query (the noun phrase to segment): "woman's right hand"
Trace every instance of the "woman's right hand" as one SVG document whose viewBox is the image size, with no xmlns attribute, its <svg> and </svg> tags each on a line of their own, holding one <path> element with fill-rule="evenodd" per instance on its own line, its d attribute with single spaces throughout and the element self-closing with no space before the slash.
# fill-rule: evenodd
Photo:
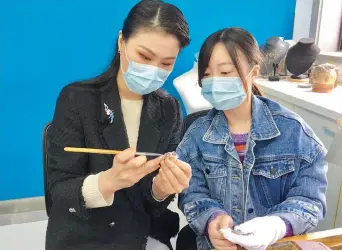
<svg viewBox="0 0 342 251">
<path fill-rule="evenodd" d="M 220 250 L 236 250 L 237 246 L 233 243 L 224 238 L 224 237 L 220 231 L 220 229 L 228 228 L 232 228 L 233 226 L 233 222 L 232 218 L 228 215 L 224 214 L 220 215 L 218 215 L 214 220 L 210 222 L 208 228 L 208 232 L 209 238 L 211 242 L 215 249 Z"/>
<path fill-rule="evenodd" d="M 163 155 L 148 162 L 146 156 L 141 156 L 135 157 L 136 150 L 129 148 L 116 155 L 114 158 L 112 167 L 109 169 L 100 173 L 99 178 L 99 182 L 98 186 L 100 191 L 105 198 L 111 195 L 117 191 L 126 188 L 130 187 L 137 183 L 140 179 L 158 169 L 159 165 L 163 158 Z"/>
</svg>

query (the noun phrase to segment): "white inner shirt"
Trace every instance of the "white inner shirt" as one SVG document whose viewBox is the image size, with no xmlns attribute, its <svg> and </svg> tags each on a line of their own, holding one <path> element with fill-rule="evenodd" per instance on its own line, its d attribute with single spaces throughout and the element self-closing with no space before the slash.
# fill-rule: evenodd
<svg viewBox="0 0 342 251">
<path fill-rule="evenodd" d="M 143 100 L 133 100 L 121 99 L 121 107 L 122 109 L 124 122 L 126 127 L 129 144 L 130 147 L 136 147 L 137 145 L 141 115 L 142 108 L 143 104 Z"/>
</svg>

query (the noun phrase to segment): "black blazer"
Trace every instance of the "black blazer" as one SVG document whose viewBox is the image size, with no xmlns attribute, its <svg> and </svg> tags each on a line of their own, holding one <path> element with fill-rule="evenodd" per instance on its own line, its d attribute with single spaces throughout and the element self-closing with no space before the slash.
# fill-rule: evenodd
<svg viewBox="0 0 342 251">
<path fill-rule="evenodd" d="M 72 84 L 63 89 L 58 99 L 52 124 L 47 136 L 48 145 L 47 149 L 48 157 L 48 192 L 51 196 L 52 203 L 46 236 L 46 249 L 145 249 L 147 236 L 151 236 L 166 244 L 171 248 L 170 238 L 176 235 L 179 229 L 179 218 L 177 214 L 166 209 L 174 196 L 160 203 L 153 199 L 150 191 L 153 177 L 155 173 L 145 177 L 133 187 L 116 192 L 113 205 L 108 207 L 93 209 L 87 209 L 82 194 L 82 185 L 85 178 L 90 174 L 94 174 L 110 168 L 113 162 L 113 156 L 77 153 L 68 153 L 63 151 L 64 146 L 115 149 L 122 150 L 129 147 L 128 139 L 123 119 L 119 94 L 115 77 L 98 79 Z M 138 151 L 163 153 L 175 150 L 179 142 L 182 118 L 179 103 L 176 99 L 158 90 L 144 97 L 137 147 Z M 114 119 L 111 124 L 104 108 L 105 103 L 114 113 Z"/>
</svg>

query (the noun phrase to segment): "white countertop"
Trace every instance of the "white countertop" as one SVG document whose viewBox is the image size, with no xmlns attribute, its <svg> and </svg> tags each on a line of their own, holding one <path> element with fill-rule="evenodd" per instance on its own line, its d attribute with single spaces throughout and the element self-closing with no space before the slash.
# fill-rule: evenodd
<svg viewBox="0 0 342 251">
<path fill-rule="evenodd" d="M 320 114 L 331 119 L 336 120 L 342 120 L 342 87 L 339 86 L 330 93 L 318 93 L 312 92 L 311 88 L 302 88 L 298 87 L 298 83 L 291 82 L 284 80 L 277 81 L 271 82 L 265 79 L 258 79 L 254 82 L 260 86 L 262 90 L 266 93 L 277 97 L 282 99 L 287 102 L 293 103 L 306 109 Z"/>
<path fill-rule="evenodd" d="M 19 224 L 0 226 L 0 250 L 45 250 L 45 237 L 47 225 L 47 221 L 37 221 L 39 222 L 34 222 Z"/>
</svg>

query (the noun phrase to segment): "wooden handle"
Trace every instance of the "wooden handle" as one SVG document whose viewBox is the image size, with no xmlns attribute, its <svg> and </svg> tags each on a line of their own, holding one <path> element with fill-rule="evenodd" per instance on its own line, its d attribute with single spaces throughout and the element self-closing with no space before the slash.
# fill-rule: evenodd
<svg viewBox="0 0 342 251">
<path fill-rule="evenodd" d="M 65 146 L 64 151 L 68 152 L 85 153 L 103 154 L 111 155 L 115 155 L 120 153 L 122 151 L 112 150 L 101 149 L 85 148 L 67 147 L 66 148 Z"/>
</svg>

